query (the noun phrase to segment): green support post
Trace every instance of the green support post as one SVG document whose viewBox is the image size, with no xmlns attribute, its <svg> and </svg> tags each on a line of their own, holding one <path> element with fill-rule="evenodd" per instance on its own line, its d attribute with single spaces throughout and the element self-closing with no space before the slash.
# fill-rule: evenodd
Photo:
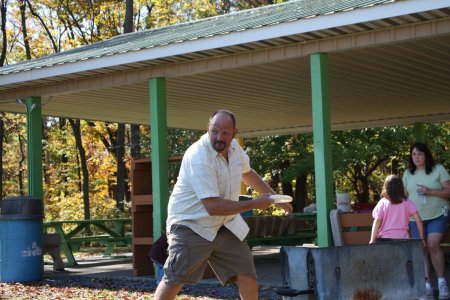
<svg viewBox="0 0 450 300">
<path fill-rule="evenodd" d="M 28 179 L 28 194 L 39 199 L 43 199 L 43 186 L 42 179 L 43 181 L 42 168 L 42 126 L 41 103 L 41 97 L 28 97 L 25 102 L 27 117 L 27 157 Z"/>
<path fill-rule="evenodd" d="M 151 157 L 152 161 L 153 197 L 153 235 L 155 240 L 161 236 L 162 232 L 162 224 L 164 224 L 167 218 L 167 208 L 169 195 L 168 170 L 167 126 L 167 118 L 166 91 L 165 78 L 152 78 L 150 81 L 150 114 L 151 136 L 151 144 L 152 152 Z"/>
<path fill-rule="evenodd" d="M 315 177 L 316 189 L 317 219 L 317 225 L 318 247 L 327 247 L 331 246 L 331 230 L 329 213 L 333 205 L 333 188 L 332 165 L 331 134 L 330 109 L 329 80 L 328 82 L 328 57 L 326 53 L 319 53 L 310 55 L 311 76 L 312 98 L 313 128 Z"/>
</svg>

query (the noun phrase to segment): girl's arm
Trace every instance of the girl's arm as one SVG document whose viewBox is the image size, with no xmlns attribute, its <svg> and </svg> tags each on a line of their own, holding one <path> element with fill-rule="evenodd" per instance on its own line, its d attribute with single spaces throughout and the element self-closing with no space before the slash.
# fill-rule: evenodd
<svg viewBox="0 0 450 300">
<path fill-rule="evenodd" d="M 369 244 L 372 244 L 376 242 L 377 234 L 379 230 L 381 223 L 382 220 L 380 219 L 374 219 L 374 221 L 372 225 L 371 238 Z"/>
<path fill-rule="evenodd" d="M 424 240 L 423 229 L 423 224 L 421 218 L 417 212 L 413 214 L 413 217 L 416 223 L 418 229 L 419 237 L 422 241 L 425 248 L 426 246 L 426 241 Z"/>
</svg>

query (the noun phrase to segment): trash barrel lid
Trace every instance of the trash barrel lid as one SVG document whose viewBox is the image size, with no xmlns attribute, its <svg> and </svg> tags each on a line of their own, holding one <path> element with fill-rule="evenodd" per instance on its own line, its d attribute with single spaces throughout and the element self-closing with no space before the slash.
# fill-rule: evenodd
<svg viewBox="0 0 450 300">
<path fill-rule="evenodd" d="M 35 197 L 27 196 L 15 196 L 4 199 L 0 201 L 0 219 L 19 219 L 42 218 L 43 216 L 43 204 L 41 199 Z"/>
</svg>

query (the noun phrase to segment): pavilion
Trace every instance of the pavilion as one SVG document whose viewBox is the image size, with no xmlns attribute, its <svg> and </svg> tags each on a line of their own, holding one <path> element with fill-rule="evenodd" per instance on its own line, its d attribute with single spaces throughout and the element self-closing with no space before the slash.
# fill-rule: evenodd
<svg viewBox="0 0 450 300">
<path fill-rule="evenodd" d="M 237 115 L 240 138 L 268 135 L 313 132 L 314 138 L 318 235 L 318 246 L 330 246 L 331 240 L 328 214 L 333 204 L 333 190 L 330 132 L 336 130 L 450 121 L 450 0 L 298 0 L 150 30 L 125 34 L 87 46 L 0 68 L 0 111 L 26 113 L 28 120 L 28 144 L 29 194 L 42 198 L 41 115 L 104 121 L 151 125 L 153 174 L 160 178 L 167 178 L 167 127 L 206 130 L 206 122 L 211 112 L 219 108 L 229 109 Z M 160 236 L 160 224 L 165 220 L 168 197 L 168 183 L 164 180 L 154 180 L 154 237 Z M 17 103 L 16 99 L 25 99 L 26 109 Z"/>
</svg>

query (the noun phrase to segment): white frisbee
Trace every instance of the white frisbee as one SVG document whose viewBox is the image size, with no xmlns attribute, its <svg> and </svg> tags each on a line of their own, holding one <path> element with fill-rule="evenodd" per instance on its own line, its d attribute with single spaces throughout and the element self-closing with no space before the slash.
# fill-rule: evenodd
<svg viewBox="0 0 450 300">
<path fill-rule="evenodd" d="M 293 198 L 291 196 L 287 195 L 270 195 L 269 198 L 274 200 L 275 203 L 283 203 L 292 202 Z"/>
</svg>

